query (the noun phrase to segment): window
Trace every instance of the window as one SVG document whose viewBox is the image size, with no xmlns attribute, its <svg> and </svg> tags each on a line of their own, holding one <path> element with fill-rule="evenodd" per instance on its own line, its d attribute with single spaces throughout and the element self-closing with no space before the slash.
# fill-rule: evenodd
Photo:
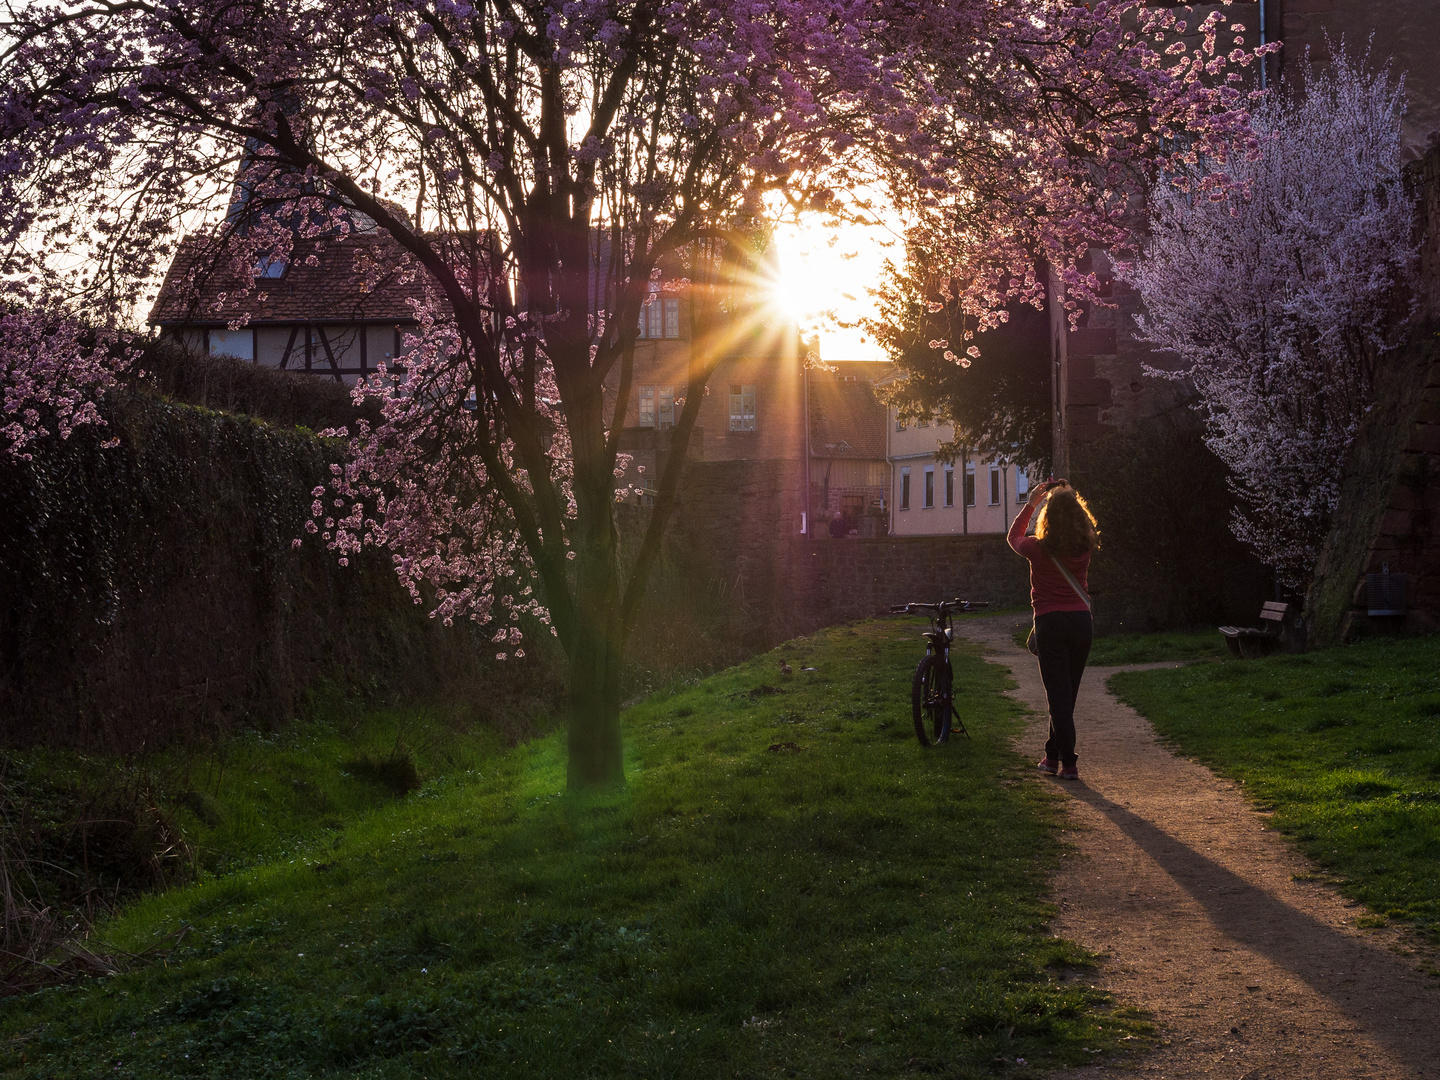
<svg viewBox="0 0 1440 1080">
<path fill-rule="evenodd" d="M 213 329 L 208 332 L 209 352 L 211 356 L 226 356 L 244 360 L 254 361 L 254 332 L 250 327 L 238 330 Z"/>
<path fill-rule="evenodd" d="M 947 466 L 944 471 L 945 477 L 945 494 L 944 505 L 948 507 L 954 507 L 954 468 Z"/>
<path fill-rule="evenodd" d="M 287 266 L 286 260 L 282 258 L 276 258 L 269 256 L 263 256 L 256 264 L 254 274 L 255 278 L 277 279 L 283 277 Z"/>
<path fill-rule="evenodd" d="M 909 467 L 902 467 L 901 472 L 900 510 L 908 510 L 910 507 L 910 473 L 911 471 Z"/>
<path fill-rule="evenodd" d="M 654 427 L 656 422 L 655 403 L 655 386 L 640 386 L 639 394 L 638 427 Z"/>
<path fill-rule="evenodd" d="M 1000 482 L 1000 472 L 998 467 L 991 466 L 989 475 L 990 477 L 990 497 L 989 501 L 990 505 L 998 505 L 1000 502 L 1001 487 Z"/>
<path fill-rule="evenodd" d="M 638 338 L 658 339 L 663 338 L 676 339 L 680 338 L 680 302 L 678 298 L 653 297 L 641 307 L 638 329 Z"/>
<path fill-rule="evenodd" d="M 1020 496 L 1028 495 L 1029 487 L 1029 483 L 1027 475 L 1025 471 L 1017 468 L 1015 474 L 1015 491 L 1018 501 Z"/>
<path fill-rule="evenodd" d="M 975 464 L 968 461 L 965 465 L 964 488 L 964 500 L 967 507 L 976 505 L 976 487 Z"/>
<path fill-rule="evenodd" d="M 756 387 L 752 384 L 730 384 L 729 393 L 729 430 L 733 432 L 752 431 L 756 430 Z"/>
<path fill-rule="evenodd" d="M 917 428 L 924 429 L 930 427 L 929 417 L 920 419 L 917 423 Z"/>
<path fill-rule="evenodd" d="M 902 432 L 907 429 L 905 423 L 897 418 L 895 425 L 895 432 Z"/>
<path fill-rule="evenodd" d="M 662 430 L 668 430 L 674 427 L 675 419 L 674 387 L 659 387 L 658 427 Z"/>
<path fill-rule="evenodd" d="M 924 497 L 923 506 L 926 508 L 934 508 L 934 467 L 926 467 L 924 474 Z"/>
</svg>

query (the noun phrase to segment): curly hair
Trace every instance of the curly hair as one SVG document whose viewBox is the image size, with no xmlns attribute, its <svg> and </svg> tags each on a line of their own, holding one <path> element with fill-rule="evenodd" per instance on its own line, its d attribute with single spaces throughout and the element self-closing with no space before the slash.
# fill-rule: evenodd
<svg viewBox="0 0 1440 1080">
<path fill-rule="evenodd" d="M 1100 540 L 1097 524 L 1084 499 L 1072 490 L 1058 490 L 1048 496 L 1040 511 L 1036 526 L 1036 537 L 1048 553 L 1065 558 L 1075 558 L 1089 553 L 1098 548 Z"/>
</svg>

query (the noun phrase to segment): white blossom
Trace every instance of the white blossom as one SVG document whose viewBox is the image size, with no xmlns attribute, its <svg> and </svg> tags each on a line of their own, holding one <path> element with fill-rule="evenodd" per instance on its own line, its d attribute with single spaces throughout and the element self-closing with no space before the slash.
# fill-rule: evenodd
<svg viewBox="0 0 1440 1080">
<path fill-rule="evenodd" d="M 1331 71 L 1307 76 L 1301 99 L 1266 101 L 1252 117 L 1256 139 L 1223 162 L 1205 158 L 1158 183 L 1149 202 L 1150 232 L 1141 258 L 1121 271 L 1142 295 L 1148 315 L 1138 319 L 1142 338 L 1182 359 L 1180 372 L 1150 369 L 1150 374 L 1188 380 L 1197 392 L 1208 444 L 1230 470 L 1232 488 L 1241 500 L 1232 528 L 1292 589 L 1305 587 L 1338 500 L 1341 476 L 1362 415 L 1371 401 L 1377 365 L 1401 342 L 1411 309 L 1417 250 L 1413 229 L 1414 207 L 1402 184 L 1400 128 L 1404 87 L 1386 73 L 1368 74 L 1341 49 Z"/>
</svg>

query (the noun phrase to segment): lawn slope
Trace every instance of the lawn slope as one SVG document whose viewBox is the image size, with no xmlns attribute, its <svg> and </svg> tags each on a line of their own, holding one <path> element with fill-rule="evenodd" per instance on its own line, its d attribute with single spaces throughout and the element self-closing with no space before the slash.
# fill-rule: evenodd
<svg viewBox="0 0 1440 1080">
<path fill-rule="evenodd" d="M 328 842 L 136 902 L 101 931 L 108 945 L 135 953 L 184 931 L 162 965 L 0 1002 L 7 1077 L 452 1077 L 988 1076 L 1085 1060 L 1142 1026 L 1108 1013 L 1084 981 L 1060 977 L 1084 959 L 1046 933 L 1045 881 L 1056 846 L 1056 804 L 1009 746 L 1020 718 L 1003 693 L 1005 674 L 966 646 L 955 654 L 957 694 L 973 737 L 927 753 L 916 744 L 908 718 L 909 678 L 921 646 L 914 622 L 895 621 L 824 631 L 679 692 L 649 699 L 626 711 L 629 788 L 602 798 L 564 795 L 563 736 L 548 737 L 442 777 L 349 823 Z"/>
</svg>

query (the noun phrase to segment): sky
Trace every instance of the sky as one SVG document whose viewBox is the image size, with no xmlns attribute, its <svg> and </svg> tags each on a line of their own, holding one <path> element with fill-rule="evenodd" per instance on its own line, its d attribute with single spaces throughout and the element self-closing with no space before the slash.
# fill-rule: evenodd
<svg viewBox="0 0 1440 1080">
<path fill-rule="evenodd" d="M 818 214 L 814 219 L 783 224 L 775 231 L 780 274 L 775 286 L 776 302 L 798 322 L 805 338 L 819 335 L 821 358 L 827 363 L 862 360 L 888 360 L 884 351 L 859 328 L 839 325 L 873 314 L 876 303 L 870 291 L 881 279 L 886 258 L 899 262 L 903 256 L 903 245 L 892 227 L 849 224 L 837 229 L 825 229 Z"/>
</svg>

